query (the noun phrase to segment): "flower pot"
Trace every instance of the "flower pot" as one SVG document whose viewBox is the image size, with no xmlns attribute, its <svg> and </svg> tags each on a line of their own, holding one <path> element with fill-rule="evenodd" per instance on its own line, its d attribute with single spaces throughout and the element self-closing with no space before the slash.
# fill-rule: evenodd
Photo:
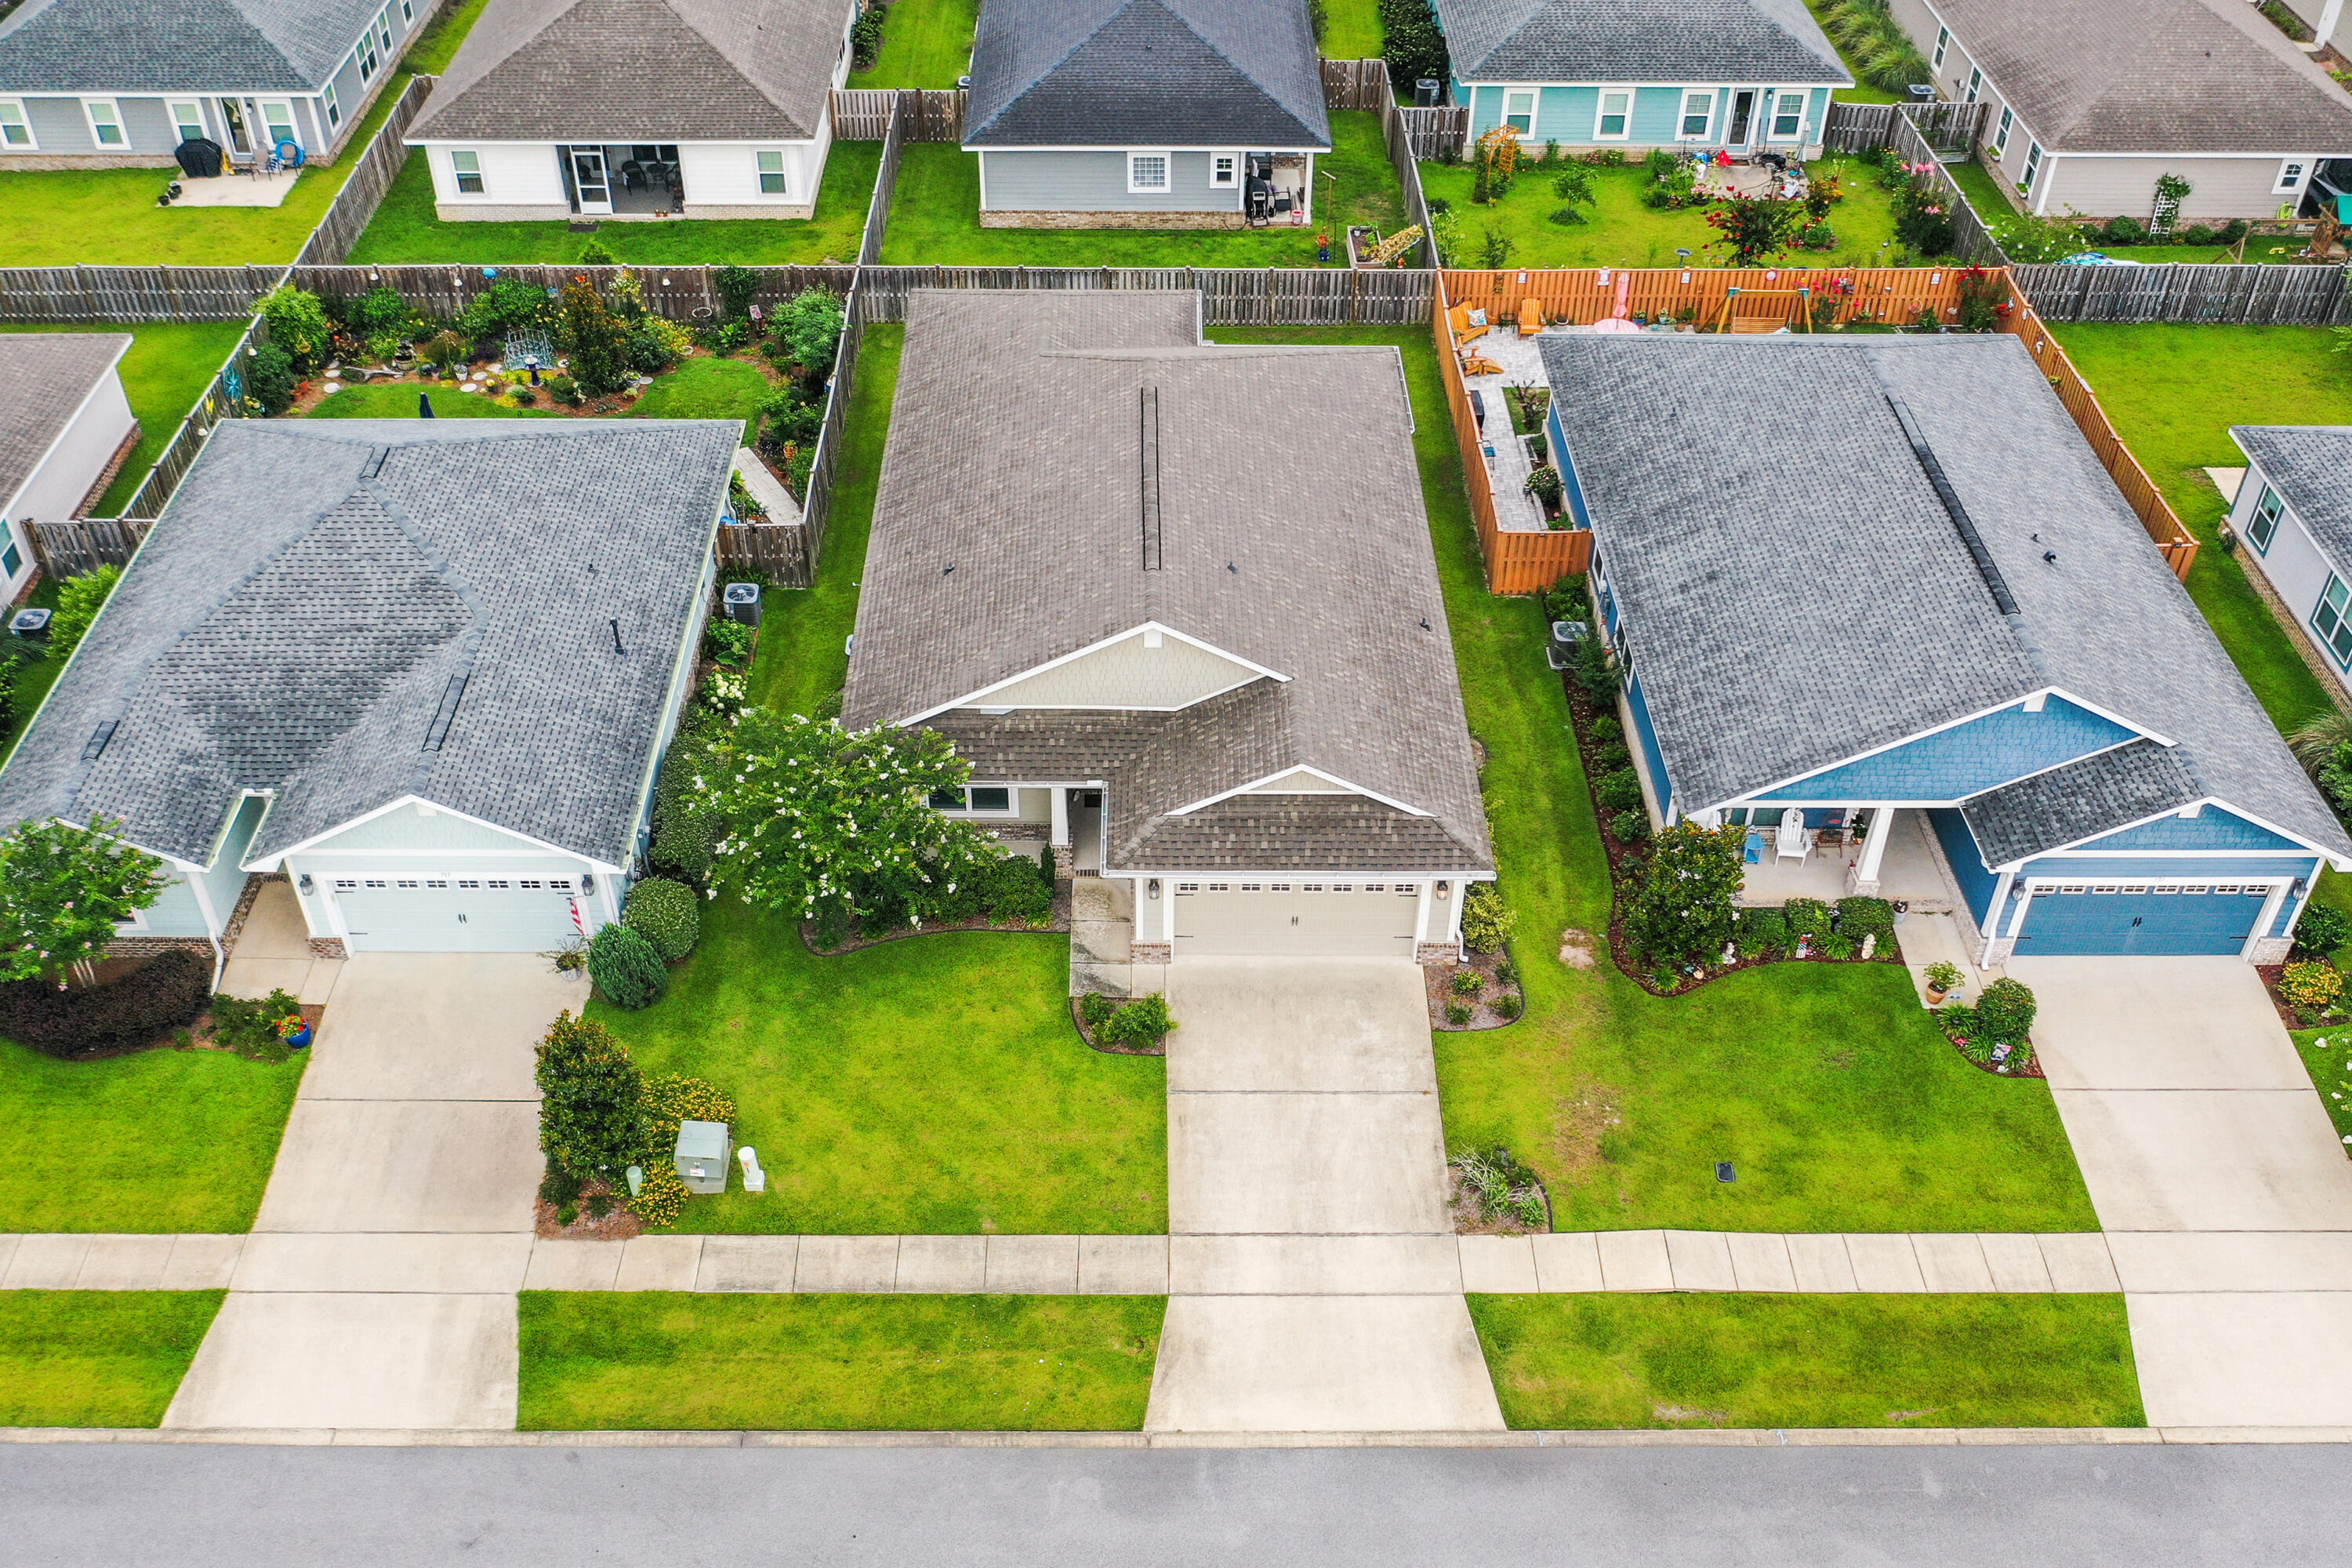
<svg viewBox="0 0 2352 1568">
<path fill-rule="evenodd" d="M 1926 996 L 1930 1006 L 1942 1006 L 1949 994 L 1948 989 L 1930 984 L 1926 987 Z"/>
<path fill-rule="evenodd" d="M 306 1023 L 292 1034 L 282 1037 L 285 1045 L 290 1049 L 299 1049 L 308 1047 L 312 1042 L 312 1031 L 310 1026 Z"/>
</svg>

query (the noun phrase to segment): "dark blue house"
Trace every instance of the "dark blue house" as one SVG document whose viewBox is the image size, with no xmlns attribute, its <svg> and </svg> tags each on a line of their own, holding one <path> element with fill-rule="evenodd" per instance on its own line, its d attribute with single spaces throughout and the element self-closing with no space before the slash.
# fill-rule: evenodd
<svg viewBox="0 0 2352 1568">
<path fill-rule="evenodd" d="M 1552 447 L 1570 479 L 1570 520 L 1596 535 L 1591 585 L 1622 670 L 1629 731 L 1658 817 L 1750 825 L 1751 887 L 1785 847 L 1801 858 L 1809 837 L 1856 836 L 1845 890 L 1880 892 L 1882 857 L 1912 811 L 1948 865 L 1989 963 L 2016 953 L 2231 953 L 2276 963 L 2323 865 L 2352 871 L 2352 845 L 2019 342 L 2011 336 L 1561 334 L 1543 338 Z"/>
</svg>

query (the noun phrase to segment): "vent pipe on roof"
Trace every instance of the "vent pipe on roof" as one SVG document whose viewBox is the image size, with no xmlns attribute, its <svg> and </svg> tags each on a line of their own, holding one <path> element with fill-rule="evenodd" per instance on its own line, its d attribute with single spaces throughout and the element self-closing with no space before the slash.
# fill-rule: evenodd
<svg viewBox="0 0 2352 1568">
<path fill-rule="evenodd" d="M 625 650 L 617 616 L 609 621 L 616 655 L 625 655 Z"/>
<path fill-rule="evenodd" d="M 1162 563 L 1161 517 L 1160 464 L 1160 438 L 1156 386 L 1146 384 L 1139 391 L 1139 423 L 1140 443 L 1139 488 L 1143 570 L 1160 570 Z"/>
</svg>

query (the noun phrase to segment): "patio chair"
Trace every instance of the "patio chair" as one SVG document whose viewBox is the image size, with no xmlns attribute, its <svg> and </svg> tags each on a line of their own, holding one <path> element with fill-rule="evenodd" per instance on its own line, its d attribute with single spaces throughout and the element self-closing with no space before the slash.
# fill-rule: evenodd
<svg viewBox="0 0 2352 1568">
<path fill-rule="evenodd" d="M 1776 860 L 1794 858 L 1803 862 L 1810 853 L 1811 843 L 1803 824 L 1803 813 L 1793 808 L 1785 812 L 1775 837 Z"/>
<path fill-rule="evenodd" d="M 1546 323 L 1539 301 L 1532 297 L 1522 301 L 1518 310 L 1517 330 L 1521 335 L 1536 335 L 1544 330 Z"/>
<path fill-rule="evenodd" d="M 1471 306 L 1465 304 L 1452 307 L 1448 312 L 1448 321 L 1454 346 L 1458 348 L 1484 335 L 1490 330 L 1484 310 L 1474 311 Z"/>
</svg>

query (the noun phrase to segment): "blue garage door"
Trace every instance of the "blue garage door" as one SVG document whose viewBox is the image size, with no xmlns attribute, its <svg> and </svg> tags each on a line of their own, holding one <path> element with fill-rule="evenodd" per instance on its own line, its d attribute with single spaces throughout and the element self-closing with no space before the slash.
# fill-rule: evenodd
<svg viewBox="0 0 2352 1568">
<path fill-rule="evenodd" d="M 2059 954 L 2234 955 L 2241 951 L 2267 900 L 2268 884 L 2183 884 L 2176 893 L 2147 890 L 2172 884 L 2144 885 L 2130 892 L 2043 888 L 2035 891 L 2015 949 L 2020 955 Z"/>
</svg>

